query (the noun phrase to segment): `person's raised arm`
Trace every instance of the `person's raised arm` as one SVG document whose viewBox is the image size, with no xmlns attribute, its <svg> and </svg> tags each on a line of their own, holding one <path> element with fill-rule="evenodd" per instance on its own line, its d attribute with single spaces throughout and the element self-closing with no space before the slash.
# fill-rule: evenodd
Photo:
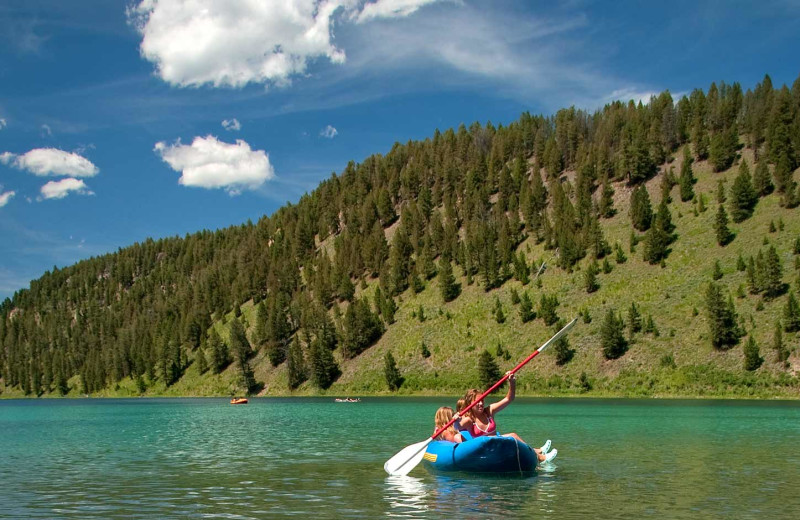
<svg viewBox="0 0 800 520">
<path fill-rule="evenodd" d="M 516 384 L 515 375 L 509 372 L 505 372 L 508 377 L 509 388 L 505 397 L 501 400 L 494 404 L 490 405 L 489 409 L 490 415 L 493 415 L 500 411 L 510 404 L 515 398 L 515 390 Z"/>
</svg>

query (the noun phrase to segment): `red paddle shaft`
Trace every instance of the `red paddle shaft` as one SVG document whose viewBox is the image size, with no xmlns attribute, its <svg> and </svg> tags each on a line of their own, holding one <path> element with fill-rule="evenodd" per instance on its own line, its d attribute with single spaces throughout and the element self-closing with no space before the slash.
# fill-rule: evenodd
<svg viewBox="0 0 800 520">
<path fill-rule="evenodd" d="M 506 374 L 498 381 L 460 412 L 457 412 L 454 416 L 448 423 L 437 430 L 431 437 L 433 440 L 448 428 L 465 413 L 500 386 L 512 375 L 518 371 L 552 343 L 568 332 L 577 322 L 577 317 L 566 325 L 545 343 Z"/>
</svg>

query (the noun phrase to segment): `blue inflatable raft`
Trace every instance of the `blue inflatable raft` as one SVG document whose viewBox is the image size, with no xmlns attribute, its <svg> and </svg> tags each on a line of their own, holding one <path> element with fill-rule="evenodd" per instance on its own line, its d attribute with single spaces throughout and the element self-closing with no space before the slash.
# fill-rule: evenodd
<svg viewBox="0 0 800 520">
<path fill-rule="evenodd" d="M 538 465 L 538 457 L 531 447 L 510 437 L 494 436 L 482 436 L 459 443 L 444 441 L 433 441 L 429 444 L 423 457 L 426 467 L 433 470 L 448 472 L 453 471 L 495 473 L 533 473 Z"/>
</svg>

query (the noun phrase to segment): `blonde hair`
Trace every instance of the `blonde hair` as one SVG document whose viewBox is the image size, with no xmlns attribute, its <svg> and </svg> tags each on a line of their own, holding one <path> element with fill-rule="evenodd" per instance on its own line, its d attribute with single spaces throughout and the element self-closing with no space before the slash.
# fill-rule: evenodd
<svg viewBox="0 0 800 520">
<path fill-rule="evenodd" d="M 454 413 L 453 409 L 449 407 L 443 406 L 438 409 L 435 414 L 435 431 L 437 430 L 449 422 L 453 417 Z M 443 433 L 448 432 L 454 434 L 458 433 L 451 424 Z"/>
</svg>

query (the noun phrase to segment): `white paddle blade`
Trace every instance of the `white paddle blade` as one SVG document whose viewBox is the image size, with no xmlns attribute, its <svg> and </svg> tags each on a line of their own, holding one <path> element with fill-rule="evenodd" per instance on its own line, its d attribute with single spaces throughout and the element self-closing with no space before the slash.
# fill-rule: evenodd
<svg viewBox="0 0 800 520">
<path fill-rule="evenodd" d="M 428 444 L 433 440 L 430 438 L 425 441 L 407 446 L 387 461 L 384 465 L 384 469 L 389 475 L 396 476 L 405 476 L 422 461 Z"/>
</svg>

